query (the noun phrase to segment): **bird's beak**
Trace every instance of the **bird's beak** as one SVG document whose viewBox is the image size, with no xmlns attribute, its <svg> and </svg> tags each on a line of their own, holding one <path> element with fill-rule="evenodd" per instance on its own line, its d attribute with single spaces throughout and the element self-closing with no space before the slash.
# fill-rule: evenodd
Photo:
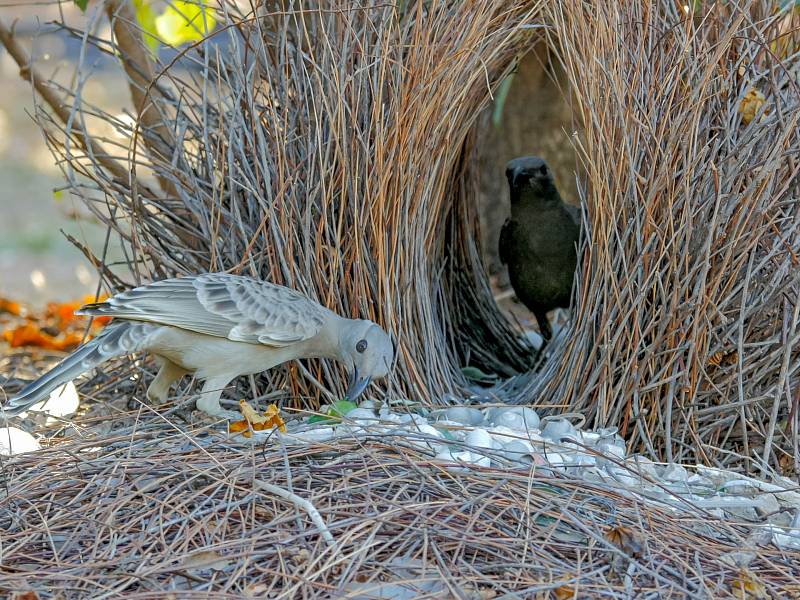
<svg viewBox="0 0 800 600">
<path fill-rule="evenodd" d="M 348 400 L 353 401 L 362 393 L 369 384 L 371 380 L 370 377 L 359 378 L 358 369 L 354 367 L 350 377 L 348 389 L 346 395 Z"/>
</svg>

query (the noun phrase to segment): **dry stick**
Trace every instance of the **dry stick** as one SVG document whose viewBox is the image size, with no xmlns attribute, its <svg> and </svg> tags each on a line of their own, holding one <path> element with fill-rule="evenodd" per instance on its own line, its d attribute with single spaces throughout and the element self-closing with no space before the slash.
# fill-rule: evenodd
<svg viewBox="0 0 800 600">
<path fill-rule="evenodd" d="M 778 418 L 781 397 L 786 393 L 785 383 L 788 376 L 792 351 L 792 348 L 790 340 L 794 337 L 800 315 L 800 301 L 795 300 L 794 310 L 788 333 L 785 320 L 784 318 L 783 339 L 785 345 L 779 378 L 776 388 L 770 418 L 767 434 L 762 455 L 762 470 L 766 469 L 769 463 L 770 454 L 775 450 L 772 447 L 772 442 Z M 787 407 L 791 407 L 791 395 L 787 393 Z"/>
<path fill-rule="evenodd" d="M 66 126 L 69 121 L 70 114 L 63 102 L 53 93 L 39 74 L 32 66 L 30 59 L 14 38 L 12 30 L 11 32 L 0 19 L 0 41 L 20 68 L 20 76 L 31 83 L 38 94 L 50 107 L 62 123 Z M 109 171 L 115 178 L 124 181 L 129 181 L 129 173 L 118 161 L 114 160 L 106 150 L 90 136 L 74 127 L 71 131 L 84 151 L 91 153 L 103 167 Z"/>
<path fill-rule="evenodd" d="M 278 486 L 273 485 L 257 479 L 253 479 L 254 485 L 261 490 L 275 495 L 292 503 L 297 507 L 306 511 L 314 524 L 315 524 L 323 538 L 332 548 L 338 552 L 338 546 L 333 536 L 315 506 L 309 501 L 293 493 Z"/>
<path fill-rule="evenodd" d="M 151 83 L 154 77 L 153 65 L 140 31 L 136 26 L 137 20 L 133 7 L 129 0 L 112 0 L 107 3 L 106 9 L 122 59 L 122 63 L 128 78 L 131 97 L 137 116 L 137 132 L 143 128 L 152 133 L 142 136 L 146 147 L 157 156 L 161 157 L 166 163 L 170 162 L 176 142 L 172 133 L 165 123 L 166 118 L 162 113 L 166 106 L 149 93 Z M 174 182 L 160 174 L 156 176 L 163 191 L 170 196 L 177 197 L 178 193 Z"/>
</svg>

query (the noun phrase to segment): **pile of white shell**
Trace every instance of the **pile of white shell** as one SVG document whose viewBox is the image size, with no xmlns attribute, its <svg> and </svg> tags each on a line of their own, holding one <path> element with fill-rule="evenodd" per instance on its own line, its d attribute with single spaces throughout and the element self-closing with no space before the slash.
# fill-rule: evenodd
<svg viewBox="0 0 800 600">
<path fill-rule="evenodd" d="M 627 456 L 624 442 L 614 429 L 583 431 L 565 418 L 540 418 L 536 411 L 522 406 L 493 407 L 481 409 L 461 406 L 432 411 L 424 415 L 393 410 L 385 406 L 378 409 L 369 400 L 347 414 L 340 424 L 328 422 L 309 424 L 299 419 L 288 424 L 287 439 L 299 442 L 321 442 L 340 438 L 393 436 L 430 452 L 448 468 L 460 470 L 481 467 L 526 469 L 545 475 L 560 473 L 612 488 L 616 491 L 679 512 L 710 516 L 737 522 L 759 524 L 777 546 L 800 549 L 800 496 L 794 483 L 784 477 L 769 483 L 733 472 L 696 465 L 691 467 L 655 463 L 640 455 Z"/>
</svg>

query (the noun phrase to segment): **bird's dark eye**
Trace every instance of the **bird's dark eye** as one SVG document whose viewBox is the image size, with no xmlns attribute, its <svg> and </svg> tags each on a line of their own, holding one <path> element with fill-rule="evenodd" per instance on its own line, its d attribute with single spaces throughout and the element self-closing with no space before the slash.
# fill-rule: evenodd
<svg viewBox="0 0 800 600">
<path fill-rule="evenodd" d="M 546 165 L 542 165 L 539 170 L 542 175 L 546 175 L 547 173 L 547 167 Z"/>
<path fill-rule="evenodd" d="M 356 351 L 360 353 L 364 353 L 368 346 L 368 343 L 366 339 L 362 339 L 357 342 L 356 347 Z"/>
</svg>

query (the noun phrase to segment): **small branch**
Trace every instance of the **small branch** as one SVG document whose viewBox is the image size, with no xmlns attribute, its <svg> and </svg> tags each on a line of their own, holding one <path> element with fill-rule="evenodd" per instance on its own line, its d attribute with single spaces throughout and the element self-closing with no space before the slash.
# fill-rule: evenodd
<svg viewBox="0 0 800 600">
<path fill-rule="evenodd" d="M 264 482 L 258 479 L 253 479 L 254 485 L 261 490 L 279 497 L 292 503 L 297 507 L 306 511 L 314 524 L 318 529 L 323 538 L 333 550 L 338 550 L 338 546 L 333 536 L 318 511 L 311 502 L 295 494 L 277 486 Z"/>
<path fill-rule="evenodd" d="M 171 130 L 166 126 L 163 111 L 166 104 L 157 100 L 150 91 L 154 90 L 150 85 L 154 78 L 153 64 L 140 30 L 133 6 L 129 0 L 110 0 L 106 7 L 108 16 L 121 57 L 122 64 L 128 78 L 132 102 L 137 114 L 138 128 L 146 133 L 141 137 L 148 150 L 169 164 L 176 146 L 176 142 Z M 159 185 L 166 194 L 178 198 L 175 183 L 166 177 L 158 176 Z"/>
</svg>

